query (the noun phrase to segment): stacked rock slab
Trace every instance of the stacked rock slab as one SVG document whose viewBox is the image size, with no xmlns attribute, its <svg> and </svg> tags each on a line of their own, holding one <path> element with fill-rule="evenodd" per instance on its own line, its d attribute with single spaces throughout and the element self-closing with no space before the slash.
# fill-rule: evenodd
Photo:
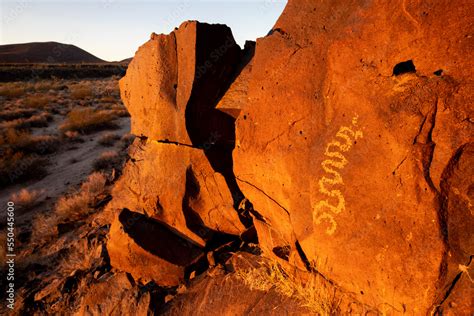
<svg viewBox="0 0 474 316">
<path fill-rule="evenodd" d="M 226 85 L 233 77 L 241 57 L 241 50 L 235 42 L 229 28 L 223 25 L 210 25 L 187 21 L 169 35 L 152 35 L 150 40 L 139 49 L 120 83 L 122 98 L 132 117 L 132 133 L 139 136 L 129 154 L 130 159 L 113 191 L 113 199 L 108 209 L 116 215 L 112 225 L 108 247 L 112 266 L 131 273 L 135 278 L 144 281 L 153 280 L 162 285 L 175 285 L 183 278 L 186 268 L 200 260 L 203 256 L 206 246 L 223 236 L 239 236 L 245 229 L 234 207 L 241 195 L 232 176 L 232 150 L 234 146 L 234 118 L 215 109 L 218 99 L 225 91 Z"/>
<path fill-rule="evenodd" d="M 271 33 L 257 42 L 250 75 L 244 70 L 246 81 L 244 95 L 236 98 L 246 101 L 236 122 L 236 147 L 233 154 L 235 175 L 241 189 L 261 217 L 254 220 L 261 246 L 268 256 L 275 256 L 277 249 L 290 249 L 303 257 L 308 267 L 313 266 L 334 283 L 355 295 L 358 300 L 390 314 L 405 313 L 419 315 L 442 308 L 449 295 L 455 292 L 459 277 L 469 286 L 467 271 L 473 251 L 473 120 L 473 18 L 468 14 L 474 9 L 469 1 L 451 1 L 394 2 L 290 0 Z M 459 314 L 472 313 L 472 284 L 464 292 Z"/>
</svg>

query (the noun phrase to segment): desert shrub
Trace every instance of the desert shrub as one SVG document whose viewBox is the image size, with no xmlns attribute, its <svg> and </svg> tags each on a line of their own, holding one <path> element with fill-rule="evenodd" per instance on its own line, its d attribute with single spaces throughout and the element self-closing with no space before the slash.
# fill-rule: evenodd
<svg viewBox="0 0 474 316">
<path fill-rule="evenodd" d="M 46 112 L 42 112 L 42 113 L 35 115 L 34 115 L 28 119 L 27 120 L 27 121 L 31 128 L 32 127 L 46 127 L 50 124 L 47 124 L 52 121 L 53 118 L 52 115 Z"/>
<path fill-rule="evenodd" d="M 94 160 L 93 164 L 93 168 L 96 170 L 104 170 L 113 168 L 117 168 L 120 163 L 120 157 L 116 151 L 108 151 L 101 153 L 101 154 L 98 158 Z"/>
<path fill-rule="evenodd" d="M 81 136 L 81 134 L 77 131 L 67 131 L 63 133 L 63 135 L 64 139 L 71 142 L 75 142 L 80 143 L 84 142 L 84 140 Z"/>
<path fill-rule="evenodd" d="M 101 195 L 105 192 L 105 188 L 107 180 L 106 175 L 103 173 L 99 172 L 95 172 L 90 175 L 89 175 L 87 179 L 81 186 L 81 191 L 86 192 L 92 197 L 96 197 Z"/>
<path fill-rule="evenodd" d="M 36 136 L 32 136 L 29 144 L 21 149 L 23 152 L 30 153 L 35 153 L 41 155 L 50 154 L 55 152 L 59 149 L 60 141 L 59 137 L 51 135 L 40 135 Z"/>
<path fill-rule="evenodd" d="M 71 249 L 66 257 L 60 263 L 61 269 L 65 275 L 70 275 L 73 273 L 80 271 L 88 271 L 92 268 L 96 267 L 95 268 L 103 262 L 103 259 L 101 255 L 103 247 L 101 242 L 97 239 L 93 239 L 89 241 L 86 239 L 82 239 L 77 241 L 76 245 Z"/>
<path fill-rule="evenodd" d="M 30 95 L 23 100 L 23 104 L 31 108 L 42 108 L 46 107 L 49 103 L 50 102 L 50 98 L 48 96 L 40 95 Z"/>
<path fill-rule="evenodd" d="M 90 84 L 81 83 L 73 86 L 70 89 L 70 93 L 72 98 L 75 99 L 84 99 L 93 97 L 94 93 L 92 88 Z"/>
<path fill-rule="evenodd" d="M 12 128 L 9 128 L 1 135 L 0 140 L 0 146 L 4 147 L 8 147 L 16 151 L 21 151 L 25 153 L 35 153 L 40 155 L 52 153 L 56 151 L 59 147 L 60 141 L 57 136 L 47 135 L 36 135 L 34 136 L 27 132 L 22 131 L 18 131 Z"/>
<path fill-rule="evenodd" d="M 120 137 L 119 135 L 112 133 L 108 132 L 106 133 L 105 133 L 99 138 L 98 143 L 104 146 L 109 147 L 113 146 L 114 144 Z"/>
<path fill-rule="evenodd" d="M 0 186 L 5 186 L 14 183 L 31 179 L 36 179 L 44 177 L 47 173 L 46 166 L 49 161 L 36 155 L 27 155 L 21 152 L 15 152 L 8 148 L 0 155 Z"/>
<path fill-rule="evenodd" d="M 130 117 L 130 115 L 128 111 L 125 106 L 121 103 L 117 103 L 113 105 L 110 108 L 117 116 L 122 117 Z"/>
<path fill-rule="evenodd" d="M 111 110 L 116 116 L 121 117 L 130 117 L 130 115 L 128 111 L 124 108 L 122 109 L 113 109 Z"/>
<path fill-rule="evenodd" d="M 32 89 L 37 92 L 45 92 L 53 90 L 57 90 L 61 89 L 61 82 L 57 80 L 42 80 L 32 84 Z"/>
<path fill-rule="evenodd" d="M 105 95 L 100 98 L 100 102 L 105 103 L 112 103 L 117 101 L 117 97 L 115 97 L 111 95 Z"/>
<path fill-rule="evenodd" d="M 83 215 L 88 213 L 90 208 L 89 203 L 89 198 L 87 194 L 81 192 L 71 196 L 66 196 L 62 197 L 57 201 L 56 206 L 56 211 L 59 216 L 65 218 L 70 219 L 70 220 L 79 218 Z"/>
<path fill-rule="evenodd" d="M 295 299 L 303 306 L 318 315 L 336 315 L 340 302 L 336 295 L 335 291 L 330 284 L 317 274 L 312 273 L 303 278 L 288 272 L 276 262 L 268 262 L 257 268 L 250 268 L 246 270 L 238 270 L 237 274 L 249 288 L 267 292 L 267 291 L 273 288 L 282 295 Z"/>
<path fill-rule="evenodd" d="M 115 78 L 113 78 L 113 79 L 107 82 L 104 89 L 104 95 L 118 97 L 120 96 L 120 90 L 118 80 Z"/>
<path fill-rule="evenodd" d="M 30 126 L 28 119 L 19 118 L 21 119 L 17 119 L 9 121 L 4 122 L 0 124 L 0 127 L 6 129 L 23 129 L 31 127 Z"/>
<path fill-rule="evenodd" d="M 32 234 L 31 239 L 34 244 L 43 244 L 47 241 L 51 239 L 51 237 L 57 235 L 58 231 L 57 230 L 58 217 L 54 212 L 49 214 L 40 214 L 34 217 L 32 223 Z"/>
<path fill-rule="evenodd" d="M 82 185 L 80 191 L 73 195 L 61 197 L 56 203 L 55 210 L 60 220 L 64 221 L 69 221 L 79 219 L 83 217 L 89 213 L 97 200 L 105 191 L 106 177 L 103 173 L 92 173 Z"/>
<path fill-rule="evenodd" d="M 68 113 L 66 120 L 61 124 L 60 129 L 62 132 L 71 131 L 90 132 L 103 129 L 112 128 L 116 128 L 117 124 L 113 121 L 117 118 L 111 111 L 97 111 L 91 108 L 86 108 L 82 109 L 74 109 Z"/>
<path fill-rule="evenodd" d="M 0 126 L 0 127 L 5 128 L 26 129 L 34 127 L 47 127 L 52 119 L 52 117 L 49 113 L 43 112 L 44 113 L 37 114 L 30 117 L 26 119 L 22 118 L 10 121 L 3 122 Z"/>
<path fill-rule="evenodd" d="M 23 188 L 25 189 L 20 190 L 20 192 L 12 194 L 10 198 L 10 201 L 14 202 L 15 205 L 20 207 L 25 210 L 31 209 L 32 208 L 41 202 L 41 198 L 45 191 L 43 190 L 30 190 Z"/>
<path fill-rule="evenodd" d="M 19 146 L 23 146 L 23 144 L 25 144 L 29 142 L 31 135 L 30 133 L 22 131 L 18 131 L 13 128 L 7 128 L 0 136 L 0 146 L 6 146 L 14 148 L 14 147 Z"/>
<path fill-rule="evenodd" d="M 25 87 L 20 83 L 9 83 L 5 84 L 0 85 L 0 96 L 8 98 L 15 98 L 23 96 L 26 92 Z"/>
<path fill-rule="evenodd" d="M 0 112 L 0 120 L 4 121 L 15 120 L 15 119 L 31 117 L 37 111 L 34 109 L 17 109 L 13 110 L 5 110 Z"/>
</svg>

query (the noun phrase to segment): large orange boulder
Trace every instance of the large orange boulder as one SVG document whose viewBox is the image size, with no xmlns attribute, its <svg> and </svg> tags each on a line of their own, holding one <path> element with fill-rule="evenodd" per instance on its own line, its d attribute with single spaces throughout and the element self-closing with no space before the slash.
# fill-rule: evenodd
<svg viewBox="0 0 474 316">
<path fill-rule="evenodd" d="M 214 109 L 238 70 L 243 53 L 233 39 L 230 29 L 223 25 L 211 25 L 194 22 L 185 22 L 169 35 L 152 34 L 151 39 L 138 50 L 120 84 L 122 98 L 132 117 L 132 132 L 139 136 L 129 153 L 130 159 L 113 191 L 113 199 L 107 209 L 115 215 L 108 244 L 112 267 L 131 273 L 134 277 L 144 282 L 152 280 L 162 285 L 176 285 L 185 278 L 185 272 L 198 262 L 203 260 L 204 249 L 209 250 L 235 239 L 246 230 L 236 209 L 242 197 L 232 172 L 232 152 L 234 145 L 234 117 Z"/>
<path fill-rule="evenodd" d="M 473 243 L 472 179 L 472 152 L 468 143 L 473 140 L 472 117 L 472 47 L 472 5 L 467 1 L 452 2 L 446 1 L 384 3 L 361 1 L 327 1 L 291 0 L 268 37 L 257 40 L 255 55 L 248 69 L 242 72 L 244 84 L 238 105 L 228 102 L 219 106 L 223 111 L 241 108 L 236 124 L 236 148 L 233 154 L 235 175 L 240 188 L 253 205 L 260 244 L 267 255 L 290 261 L 297 255 L 340 287 L 356 294 L 359 300 L 389 313 L 423 314 L 436 308 L 449 292 L 461 265 L 468 265 Z M 289 250 L 281 256 L 281 249 Z M 240 90 L 231 88 L 233 94 Z"/>
<path fill-rule="evenodd" d="M 132 131 L 139 136 L 124 174 L 114 190 L 114 199 L 109 207 L 116 215 L 108 245 L 113 266 L 131 273 L 135 278 L 152 279 L 167 285 L 177 284 L 193 266 L 202 260 L 206 251 L 242 236 L 253 223 L 246 216 L 251 213 L 263 254 L 287 266 L 315 271 L 363 305 L 387 314 L 425 314 L 429 312 L 472 313 L 472 289 L 467 281 L 473 253 L 473 199 L 472 58 L 472 19 L 469 15 L 473 8 L 467 0 L 453 4 L 447 1 L 389 3 L 360 1 L 328 1 L 291 0 L 270 34 L 241 52 L 226 26 L 186 22 L 169 35 L 154 35 L 137 53 L 121 83 L 122 97 L 132 116 Z M 136 225 L 124 225 L 129 218 L 139 218 Z M 351 306 L 341 306 L 341 311 L 350 312 Z M 164 249 L 177 245 L 175 251 Z"/>
</svg>

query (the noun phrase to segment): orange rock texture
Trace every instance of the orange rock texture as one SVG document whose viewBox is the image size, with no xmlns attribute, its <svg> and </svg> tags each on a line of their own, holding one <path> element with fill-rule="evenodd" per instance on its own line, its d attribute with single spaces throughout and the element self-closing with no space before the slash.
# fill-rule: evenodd
<svg viewBox="0 0 474 316">
<path fill-rule="evenodd" d="M 264 255 L 301 269 L 316 270 L 360 302 L 381 312 L 419 315 L 437 311 L 460 315 L 474 313 L 472 280 L 468 276 L 474 249 L 474 199 L 473 86 L 473 5 L 468 1 L 407 1 L 391 2 L 290 0 L 270 34 L 240 51 L 226 26 L 186 22 L 169 35 L 155 35 L 139 49 L 121 83 L 122 97 L 132 116 L 132 131 L 141 137 L 117 187 L 110 207 L 117 215 L 111 231 L 109 249 L 112 265 L 143 278 L 174 285 L 184 277 L 189 266 L 202 264 L 205 252 L 218 248 L 227 241 L 243 239 L 254 229 Z M 126 228 L 123 219 L 131 216 L 142 218 Z M 179 252 L 169 254 L 161 249 L 177 244 Z M 140 262 L 153 262 L 153 270 Z"/>
</svg>

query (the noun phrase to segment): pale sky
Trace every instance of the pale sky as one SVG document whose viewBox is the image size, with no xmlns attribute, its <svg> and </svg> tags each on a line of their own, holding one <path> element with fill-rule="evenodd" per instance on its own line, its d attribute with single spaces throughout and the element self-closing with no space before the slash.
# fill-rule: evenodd
<svg viewBox="0 0 474 316">
<path fill-rule="evenodd" d="M 0 13 L 1 19 L 0 44 L 53 41 L 75 45 L 104 60 L 115 61 L 132 57 L 139 46 L 148 40 L 151 32 L 168 34 L 184 20 L 196 20 L 204 22 L 227 24 L 232 30 L 237 42 L 242 46 L 246 40 L 252 40 L 266 35 L 273 26 L 286 5 L 287 0 L 242 0 L 238 1 L 222 0 L 218 1 L 190 0 L 161 1 L 141 0 L 137 1 L 127 0 L 92 0 L 76 1 L 58 0 L 54 1 L 34 0 L 0 0 Z"/>
</svg>

